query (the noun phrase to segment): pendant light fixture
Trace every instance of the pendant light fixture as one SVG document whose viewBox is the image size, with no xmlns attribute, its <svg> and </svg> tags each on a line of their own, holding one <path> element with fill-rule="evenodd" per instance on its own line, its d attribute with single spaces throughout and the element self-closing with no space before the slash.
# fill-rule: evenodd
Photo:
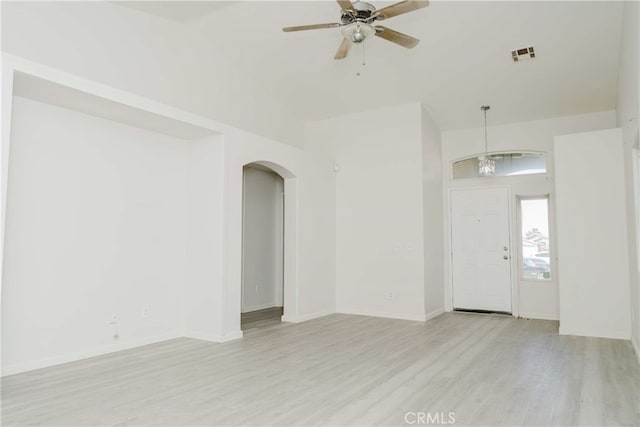
<svg viewBox="0 0 640 427">
<path fill-rule="evenodd" d="M 484 177 L 489 176 L 493 176 L 495 173 L 495 160 L 491 159 L 488 153 L 487 126 L 487 112 L 491 107 L 487 105 L 482 105 L 481 109 L 484 113 L 484 125 L 485 147 L 485 154 L 478 157 L 479 175 Z"/>
</svg>

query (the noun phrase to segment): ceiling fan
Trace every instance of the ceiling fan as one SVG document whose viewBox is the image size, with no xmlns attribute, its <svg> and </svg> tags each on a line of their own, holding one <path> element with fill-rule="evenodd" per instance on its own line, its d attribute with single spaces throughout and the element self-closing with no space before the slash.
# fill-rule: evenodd
<svg viewBox="0 0 640 427">
<path fill-rule="evenodd" d="M 429 5 L 429 0 L 405 0 L 377 10 L 373 5 L 365 2 L 357 1 L 353 3 L 349 0 L 336 0 L 341 9 L 341 15 L 340 22 L 286 27 L 281 29 L 286 32 L 342 27 L 343 39 L 333 59 L 337 60 L 346 58 L 352 44 L 360 44 L 373 35 L 407 48 L 413 48 L 419 43 L 418 39 L 380 25 L 372 25 L 377 21 L 381 21 L 399 15 L 423 8 Z"/>
</svg>

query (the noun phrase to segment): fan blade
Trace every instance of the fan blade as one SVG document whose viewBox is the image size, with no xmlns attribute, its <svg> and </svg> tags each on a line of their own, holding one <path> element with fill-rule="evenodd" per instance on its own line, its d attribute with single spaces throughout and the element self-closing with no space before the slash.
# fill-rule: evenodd
<svg viewBox="0 0 640 427">
<path fill-rule="evenodd" d="M 341 43 L 334 57 L 334 59 L 338 60 L 346 58 L 349 52 L 351 45 L 351 41 L 350 43 L 347 39 L 343 38 Z"/>
<path fill-rule="evenodd" d="M 339 23 L 327 23 L 325 24 L 317 24 L 297 26 L 287 27 L 285 27 L 281 30 L 285 32 L 290 32 L 308 30 L 320 29 L 340 27 L 342 25 Z"/>
<path fill-rule="evenodd" d="M 374 14 L 375 18 L 379 20 L 387 19 L 392 17 L 406 13 L 426 7 L 430 4 L 428 0 L 405 0 L 378 10 Z"/>
<path fill-rule="evenodd" d="M 388 28 L 383 26 L 375 26 L 376 31 L 375 35 L 389 41 L 404 47 L 407 48 L 412 48 L 416 46 L 419 42 L 419 40 L 407 35 Z"/>
<path fill-rule="evenodd" d="M 342 11 L 347 11 L 355 13 L 355 10 L 350 0 L 336 0 L 340 7 Z"/>
</svg>

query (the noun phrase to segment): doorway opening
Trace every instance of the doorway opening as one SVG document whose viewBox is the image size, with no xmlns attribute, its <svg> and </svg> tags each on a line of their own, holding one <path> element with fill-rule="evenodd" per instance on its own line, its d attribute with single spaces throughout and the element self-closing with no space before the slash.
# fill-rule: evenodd
<svg viewBox="0 0 640 427">
<path fill-rule="evenodd" d="M 242 250 L 241 322 L 241 329 L 245 331 L 276 326 L 280 324 L 284 309 L 284 179 L 272 169 L 262 164 L 251 163 L 243 167 Z"/>
</svg>

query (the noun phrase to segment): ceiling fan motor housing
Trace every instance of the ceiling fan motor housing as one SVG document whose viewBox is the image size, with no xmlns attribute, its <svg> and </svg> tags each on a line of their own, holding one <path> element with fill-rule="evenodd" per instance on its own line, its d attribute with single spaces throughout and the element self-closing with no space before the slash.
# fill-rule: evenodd
<svg viewBox="0 0 640 427">
<path fill-rule="evenodd" d="M 365 2 L 357 2 L 353 4 L 353 8 L 355 12 L 351 11 L 344 11 L 341 17 L 341 21 L 343 24 L 347 24 L 355 22 L 365 22 L 369 20 L 369 19 L 376 10 L 375 6 Z"/>
</svg>

